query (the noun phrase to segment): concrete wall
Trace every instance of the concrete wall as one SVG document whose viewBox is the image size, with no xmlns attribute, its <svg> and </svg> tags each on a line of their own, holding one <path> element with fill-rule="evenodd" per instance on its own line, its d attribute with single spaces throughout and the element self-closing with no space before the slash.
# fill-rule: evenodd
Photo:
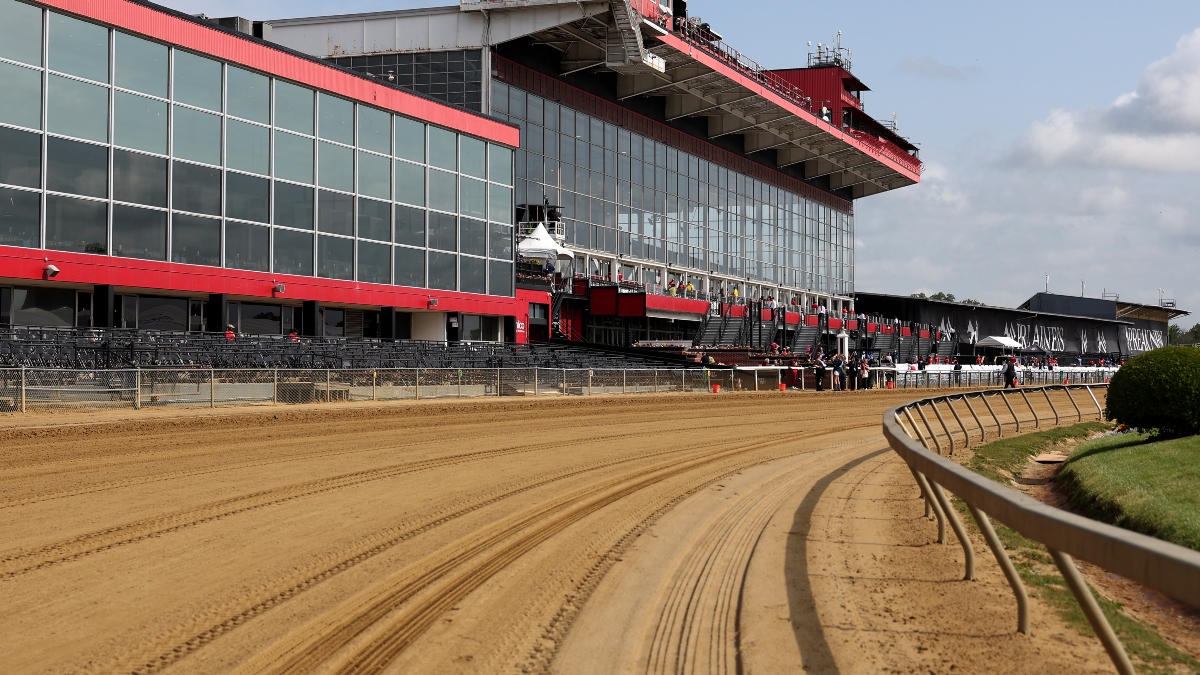
<svg viewBox="0 0 1200 675">
<path fill-rule="evenodd" d="M 447 339 L 446 324 L 446 314 L 442 312 L 414 312 L 412 316 L 412 340 L 444 341 Z"/>
</svg>

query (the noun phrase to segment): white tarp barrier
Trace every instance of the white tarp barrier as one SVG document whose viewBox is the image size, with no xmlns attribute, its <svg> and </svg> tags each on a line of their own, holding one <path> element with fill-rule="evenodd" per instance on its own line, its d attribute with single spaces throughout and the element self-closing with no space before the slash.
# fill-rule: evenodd
<svg viewBox="0 0 1200 675">
<path fill-rule="evenodd" d="M 525 258 L 548 259 L 572 259 L 574 256 L 573 252 L 560 245 L 551 237 L 543 224 L 538 224 L 531 234 L 518 244 L 518 254 Z"/>
<path fill-rule="evenodd" d="M 1021 349 L 1021 344 L 1015 340 L 1002 336 L 989 336 L 977 342 L 975 346 L 980 347 L 992 347 L 1008 349 Z"/>
</svg>

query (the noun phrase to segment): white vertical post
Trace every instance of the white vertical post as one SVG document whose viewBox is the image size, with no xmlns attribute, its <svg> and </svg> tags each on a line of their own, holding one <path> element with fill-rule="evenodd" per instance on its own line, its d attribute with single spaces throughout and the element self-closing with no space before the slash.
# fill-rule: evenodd
<svg viewBox="0 0 1200 675">
<path fill-rule="evenodd" d="M 458 371 L 458 381 L 457 394 L 458 398 L 462 398 L 462 370 L 461 367 Z"/>
<path fill-rule="evenodd" d="M 377 401 L 377 370 L 372 370 L 372 401 Z"/>
<path fill-rule="evenodd" d="M 653 374 L 653 389 L 654 393 L 658 393 L 657 380 L 657 376 L 658 372 L 657 369 L 654 369 Z"/>
<path fill-rule="evenodd" d="M 681 370 L 681 392 L 687 392 L 686 381 L 686 375 L 687 369 L 685 368 Z"/>
<path fill-rule="evenodd" d="M 139 410 L 141 407 L 141 373 L 140 368 L 136 368 L 134 382 L 135 387 L 134 408 Z"/>
<path fill-rule="evenodd" d="M 215 408 L 215 369 L 210 367 L 210 408 Z"/>
<path fill-rule="evenodd" d="M 589 368 L 588 377 L 588 394 L 589 396 L 593 394 L 593 371 Z"/>
<path fill-rule="evenodd" d="M 501 395 L 501 369 L 497 367 L 496 372 L 496 388 L 497 396 L 500 397 Z"/>
<path fill-rule="evenodd" d="M 26 374 L 26 368 L 22 365 L 21 372 L 20 397 L 19 408 L 20 412 L 24 414 L 27 410 L 26 403 L 26 387 L 27 383 Z"/>
<path fill-rule="evenodd" d="M 538 394 L 538 369 L 535 365 L 533 375 L 534 395 L 537 396 Z"/>
<path fill-rule="evenodd" d="M 273 403 L 278 405 L 278 386 L 279 382 L 278 379 L 278 370 L 276 367 L 273 371 Z"/>
<path fill-rule="evenodd" d="M 327 376 L 326 379 L 326 403 L 331 402 L 331 370 L 327 368 L 326 371 Z"/>
<path fill-rule="evenodd" d="M 626 370 L 622 368 L 622 394 L 627 393 L 626 386 Z"/>
<path fill-rule="evenodd" d="M 414 400 L 419 399 L 419 368 L 415 368 L 414 389 Z"/>
</svg>

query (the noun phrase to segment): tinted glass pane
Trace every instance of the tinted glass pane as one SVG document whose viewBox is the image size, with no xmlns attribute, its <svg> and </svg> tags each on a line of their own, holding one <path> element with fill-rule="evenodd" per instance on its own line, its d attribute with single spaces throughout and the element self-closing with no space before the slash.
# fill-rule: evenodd
<svg viewBox="0 0 1200 675">
<path fill-rule="evenodd" d="M 167 159 L 160 158 L 118 149 L 113 150 L 113 194 L 115 200 L 151 206 L 167 207 Z"/>
<path fill-rule="evenodd" d="M 397 116 L 395 120 L 395 156 L 407 160 L 424 163 L 425 159 L 425 125 L 414 120 Z"/>
<path fill-rule="evenodd" d="M 234 218 L 264 223 L 268 222 L 269 202 L 269 188 L 270 182 L 264 178 L 229 172 L 226 176 L 226 217 Z"/>
<path fill-rule="evenodd" d="M 506 260 L 512 260 L 512 244 L 513 228 L 506 226 L 493 223 L 490 224 L 489 253 L 490 257 Z"/>
<path fill-rule="evenodd" d="M 489 176 L 490 180 L 512 186 L 512 161 L 513 155 L 510 149 L 495 145 L 489 145 Z"/>
<path fill-rule="evenodd" d="M 358 281 L 373 283 L 391 283 L 390 265 L 391 261 L 391 246 L 384 244 L 380 244 L 365 242 L 358 242 Z"/>
<path fill-rule="evenodd" d="M 487 178 L 486 153 L 487 144 L 483 141 L 473 138 L 462 136 L 460 143 L 460 149 L 461 173 L 480 178 Z"/>
<path fill-rule="evenodd" d="M 322 232 L 334 234 L 353 235 L 353 210 L 354 198 L 349 195 L 340 194 L 321 190 L 318 194 L 318 229 Z"/>
<path fill-rule="evenodd" d="M 415 287 L 425 287 L 425 251 L 421 249 L 395 247 L 394 251 L 395 263 L 395 278 L 394 283 L 397 285 Z"/>
<path fill-rule="evenodd" d="M 155 96 L 166 98 L 168 94 L 168 50 L 166 46 L 118 32 L 115 37 L 115 53 L 114 82 L 117 86 Z"/>
<path fill-rule="evenodd" d="M 219 116 L 179 106 L 174 108 L 174 121 L 173 128 L 174 138 L 173 153 L 175 157 L 217 165 L 221 164 L 221 120 Z"/>
<path fill-rule="evenodd" d="M 396 220 L 395 225 L 395 243 L 422 247 L 426 245 L 425 230 L 425 218 L 426 212 L 423 210 L 397 205 L 395 209 Z"/>
<path fill-rule="evenodd" d="M 47 188 L 50 190 L 94 197 L 107 197 L 108 151 L 106 147 L 51 137 L 47 140 Z"/>
<path fill-rule="evenodd" d="M 167 103 L 128 93 L 117 91 L 114 95 L 114 141 L 116 145 L 162 154 L 167 153 Z"/>
<path fill-rule="evenodd" d="M 227 122 L 226 136 L 227 152 L 227 166 L 231 168 L 265 175 L 269 173 L 269 128 L 254 125 L 232 119 Z"/>
<path fill-rule="evenodd" d="M 322 308 L 321 312 L 323 315 L 323 335 L 333 337 L 339 337 L 345 335 L 345 310 L 341 309 L 327 308 Z"/>
<path fill-rule="evenodd" d="M 489 261 L 489 279 L 490 283 L 489 294 L 493 295 L 512 296 L 513 292 L 513 277 L 512 264 L 503 262 Z"/>
<path fill-rule="evenodd" d="M 265 124 L 270 124 L 270 82 L 267 76 L 230 66 L 227 70 L 227 114 Z"/>
<path fill-rule="evenodd" d="M 13 289 L 13 323 L 19 325 L 27 325 L 69 327 L 74 325 L 74 319 L 76 294 L 73 290 L 41 288 L 35 289 L 19 289 Z"/>
<path fill-rule="evenodd" d="M 56 13 L 49 12 L 49 67 L 54 70 L 84 78 L 108 83 L 109 41 L 107 28 Z"/>
<path fill-rule="evenodd" d="M 512 224 L 514 213 L 511 189 L 492 185 L 490 189 L 489 202 L 490 200 L 489 213 L 489 218 L 494 221 L 501 222 L 507 224 Z"/>
<path fill-rule="evenodd" d="M 358 232 L 358 237 L 382 241 L 390 241 L 391 228 L 390 215 L 391 207 L 390 203 L 371 200 L 359 199 Z"/>
<path fill-rule="evenodd" d="M 282 307 L 275 305 L 270 305 L 246 303 L 240 303 L 240 327 L 241 332 L 254 335 L 277 335 L 281 333 L 282 319 Z"/>
<path fill-rule="evenodd" d="M 0 63 L 0 91 L 4 91 L 4 96 L 0 96 L 0 122 L 37 129 L 41 129 L 41 72 L 5 63 Z M 0 32 L 4 28 L 0 26 Z"/>
<path fill-rule="evenodd" d="M 485 182 L 464 177 L 461 180 L 461 214 L 483 219 L 487 217 L 487 190 Z"/>
<path fill-rule="evenodd" d="M 313 234 L 276 229 L 275 234 L 275 262 L 274 271 L 278 273 L 312 276 L 313 270 Z"/>
<path fill-rule="evenodd" d="M 167 228 L 167 215 L 165 211 L 156 211 L 120 205 L 113 205 L 113 254 L 117 256 L 156 260 L 166 260 Z"/>
<path fill-rule="evenodd" d="M 354 104 L 346 100 L 320 93 L 318 106 L 320 117 L 318 129 L 318 134 L 321 138 L 349 145 L 354 145 Z"/>
<path fill-rule="evenodd" d="M 40 66 L 42 59 L 41 41 L 42 35 L 42 10 L 27 4 L 5 0 L 0 3 L 0 57 Z"/>
<path fill-rule="evenodd" d="M 430 251 L 429 256 L 429 288 L 445 290 L 457 290 L 456 279 L 457 275 L 456 271 L 457 255 Z"/>
<path fill-rule="evenodd" d="M 359 171 L 358 190 L 359 194 L 385 199 L 390 198 L 391 182 L 390 168 L 392 163 L 389 158 L 367 153 L 359 152 L 358 173 Z"/>
<path fill-rule="evenodd" d="M 460 226 L 460 251 L 467 254 L 486 256 L 488 251 L 487 246 L 487 225 L 484 221 L 462 218 Z"/>
<path fill-rule="evenodd" d="M 429 233 L 429 247 L 447 251 L 457 251 L 457 217 L 434 212 L 430 212 L 428 225 Z"/>
<path fill-rule="evenodd" d="M 353 171 L 354 151 L 350 148 L 323 142 L 319 146 L 319 184 L 323 187 L 351 192 L 354 190 L 354 175 Z"/>
<path fill-rule="evenodd" d="M 0 245 L 28 247 L 40 247 L 40 198 L 38 192 L 28 192 L 5 188 L 0 188 Z"/>
<path fill-rule="evenodd" d="M 220 220 L 174 213 L 172 217 L 172 261 L 182 263 L 215 266 L 220 266 L 220 245 L 221 225 Z"/>
<path fill-rule="evenodd" d="M 53 195 L 46 195 L 46 247 L 55 250 L 102 254 L 107 252 L 107 203 L 88 201 Z"/>
<path fill-rule="evenodd" d="M 314 192 L 312 188 L 287 183 L 275 182 L 275 224 L 283 226 L 311 230 L 314 223 Z"/>
<path fill-rule="evenodd" d="M 429 204 L 430 208 L 453 212 L 457 212 L 457 197 L 456 193 L 457 175 L 437 170 L 429 170 Z"/>
<path fill-rule="evenodd" d="M 313 180 L 313 140 L 286 133 L 275 132 L 275 177 L 311 184 Z"/>
<path fill-rule="evenodd" d="M 372 108 L 359 106 L 359 124 L 358 147 L 365 149 L 390 155 L 392 151 L 391 140 L 391 134 L 392 116 L 387 112 Z"/>
<path fill-rule="evenodd" d="M 137 322 L 139 328 L 146 329 L 178 331 L 188 330 L 188 300 L 180 298 L 163 298 L 143 295 L 139 297 Z"/>
<path fill-rule="evenodd" d="M 101 142 L 108 141 L 108 88 L 52 75 L 49 80 L 48 103 L 48 127 L 51 132 Z"/>
<path fill-rule="evenodd" d="M 459 259 L 461 276 L 460 285 L 460 290 L 464 292 L 482 294 L 487 292 L 486 286 L 487 278 L 487 260 L 480 258 L 473 258 L 462 255 Z"/>
<path fill-rule="evenodd" d="M 174 100 L 180 102 L 214 111 L 221 111 L 221 63 L 186 52 L 174 50 Z"/>
<path fill-rule="evenodd" d="M 343 279 L 353 279 L 353 254 L 354 240 L 347 238 L 320 236 L 318 246 L 318 276 L 326 278 Z"/>
<path fill-rule="evenodd" d="M 429 165 L 450 170 L 457 170 L 457 133 L 436 127 L 429 127 Z"/>
<path fill-rule="evenodd" d="M 265 227 L 234 222 L 226 222 L 226 267 L 257 271 L 267 271 L 269 259 L 269 228 Z"/>
<path fill-rule="evenodd" d="M 310 135 L 313 134 L 314 91 L 286 82 L 275 80 L 275 126 Z"/>
<path fill-rule="evenodd" d="M 174 210 L 221 216 L 221 173 L 219 169 L 190 164 L 175 162 L 173 166 L 173 179 L 172 183 L 173 205 Z"/>
<path fill-rule="evenodd" d="M 40 187 L 41 173 L 41 135 L 34 133 L 5 128 L 0 128 L 0 183 L 30 187 Z"/>
<path fill-rule="evenodd" d="M 395 186 L 396 190 L 395 197 L 396 201 L 420 206 L 425 204 L 425 168 L 420 165 L 397 161 L 395 165 Z"/>
</svg>

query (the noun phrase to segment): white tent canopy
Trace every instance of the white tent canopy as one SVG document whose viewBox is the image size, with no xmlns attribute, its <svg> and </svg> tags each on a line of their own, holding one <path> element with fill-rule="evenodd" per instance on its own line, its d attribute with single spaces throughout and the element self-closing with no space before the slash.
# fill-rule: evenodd
<svg viewBox="0 0 1200 675">
<path fill-rule="evenodd" d="M 573 252 L 558 244 L 549 234 L 544 225 L 538 224 L 531 234 L 520 242 L 517 247 L 519 255 L 525 258 L 550 259 L 570 259 L 574 257 Z"/>
<path fill-rule="evenodd" d="M 1010 338 L 1002 336 L 988 336 L 975 344 L 979 347 L 992 347 L 1008 349 L 1020 349 L 1022 344 Z"/>
</svg>

